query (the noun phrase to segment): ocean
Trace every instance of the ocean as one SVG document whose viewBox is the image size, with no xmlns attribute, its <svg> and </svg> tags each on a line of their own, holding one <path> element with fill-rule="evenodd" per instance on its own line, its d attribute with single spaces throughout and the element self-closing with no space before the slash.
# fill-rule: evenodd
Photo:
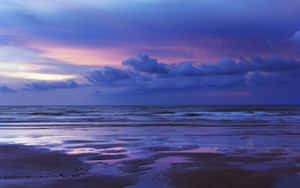
<svg viewBox="0 0 300 188">
<path fill-rule="evenodd" d="M 0 106 L 0 126 L 58 126 L 62 125 L 77 126 L 161 126 L 165 125 L 190 126 L 265 126 L 276 126 L 299 125 L 300 121 L 300 106 L 268 106 L 259 105 L 255 106 Z"/>
</svg>

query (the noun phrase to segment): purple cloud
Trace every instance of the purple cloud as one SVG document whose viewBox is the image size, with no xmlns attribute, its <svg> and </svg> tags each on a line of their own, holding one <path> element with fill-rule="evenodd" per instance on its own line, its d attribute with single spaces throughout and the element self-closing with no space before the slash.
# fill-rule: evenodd
<svg viewBox="0 0 300 188">
<path fill-rule="evenodd" d="M 87 78 L 90 82 L 96 86 L 102 87 L 107 89 L 117 87 L 123 91 L 150 92 L 154 91 L 159 92 L 168 92 L 174 90 L 207 90 L 205 91 L 223 89 L 227 90 L 240 88 L 246 89 L 264 86 L 277 85 L 281 85 L 288 82 L 292 83 L 299 79 L 299 77 L 295 78 L 293 75 L 300 72 L 300 62 L 292 59 L 277 57 L 268 58 L 254 57 L 248 60 L 243 59 L 239 61 L 231 60 L 224 60 L 214 65 L 206 64 L 194 65 L 190 63 L 183 63 L 175 65 L 170 65 L 163 63 L 158 63 L 156 59 L 151 58 L 147 56 L 138 56 L 138 59 L 131 58 L 122 64 L 128 66 L 124 68 L 118 68 L 106 67 L 102 70 L 92 72 Z"/>
</svg>

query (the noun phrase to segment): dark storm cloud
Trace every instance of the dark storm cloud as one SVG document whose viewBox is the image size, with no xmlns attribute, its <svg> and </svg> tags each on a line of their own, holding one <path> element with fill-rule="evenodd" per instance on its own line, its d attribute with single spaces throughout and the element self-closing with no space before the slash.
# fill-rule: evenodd
<svg viewBox="0 0 300 188">
<path fill-rule="evenodd" d="M 145 55 L 131 58 L 123 63 L 128 68 L 118 68 L 106 67 L 102 70 L 92 72 L 87 78 L 94 85 L 108 89 L 117 86 L 125 91 L 142 92 L 152 92 L 150 91 L 163 92 L 177 90 L 185 91 L 194 90 L 214 90 L 223 89 L 227 90 L 240 88 L 241 89 L 248 89 L 263 86 L 280 85 L 288 83 L 295 83 L 295 81 L 300 79 L 294 76 L 300 72 L 300 62 L 295 60 L 278 57 L 267 58 L 265 59 L 257 56 L 247 60 L 243 59 L 238 61 L 232 60 L 224 60 L 214 65 L 207 65 L 203 64 L 199 65 L 194 65 L 190 63 L 183 63 L 175 65 L 170 65 L 162 63 L 158 63 L 156 60 Z"/>
<path fill-rule="evenodd" d="M 136 72 L 126 69 L 122 69 L 111 67 L 106 66 L 102 69 L 104 70 L 94 71 L 91 73 L 86 77 L 88 81 L 92 84 L 100 86 L 102 88 L 125 88 L 129 88 L 142 87 L 142 85 L 152 80 L 151 78 L 138 72 Z"/>
<path fill-rule="evenodd" d="M 280 57 L 276 57 L 266 58 L 264 59 L 258 56 L 253 56 L 255 57 L 252 57 L 248 60 L 244 59 L 239 61 L 229 60 L 224 60 L 215 65 L 201 65 L 195 68 L 201 72 L 202 74 L 211 75 L 209 74 L 216 75 L 225 75 L 240 74 L 244 74 L 250 72 L 277 72 L 292 70 L 300 68 L 300 64 L 299 62 L 292 59 L 289 59 Z"/>
<path fill-rule="evenodd" d="M 150 58 L 149 56 L 145 55 L 138 55 L 137 58 L 132 58 L 125 61 L 122 64 L 129 67 L 133 68 L 135 71 L 149 73 L 158 73 L 163 74 L 168 72 L 167 65 L 162 63 L 158 63 L 157 60 L 158 59 Z"/>
<path fill-rule="evenodd" d="M 258 56 L 254 56 L 248 59 L 242 58 L 239 60 L 225 59 L 216 64 L 205 64 L 195 65 L 191 63 L 182 63 L 174 65 L 169 65 L 165 63 L 158 63 L 157 59 L 152 58 L 146 55 L 139 55 L 135 58 L 131 58 L 123 62 L 123 65 L 133 68 L 137 72 L 141 72 L 151 74 L 162 74 L 168 76 L 194 76 L 225 75 L 242 74 L 250 72 L 268 72 L 285 71 L 299 69 L 300 67 L 300 63 L 296 60 L 285 58 L 280 57 L 262 58 Z"/>
<path fill-rule="evenodd" d="M 104 67 L 104 70 L 102 71 L 96 71 L 92 73 L 88 76 L 88 80 L 92 82 L 106 82 L 110 83 L 118 81 L 123 80 L 129 79 L 131 77 L 129 71 L 116 68 L 110 67 Z"/>
</svg>

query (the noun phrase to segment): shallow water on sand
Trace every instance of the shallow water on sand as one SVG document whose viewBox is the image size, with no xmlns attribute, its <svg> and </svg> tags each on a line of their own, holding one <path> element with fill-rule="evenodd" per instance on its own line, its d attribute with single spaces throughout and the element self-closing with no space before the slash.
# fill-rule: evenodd
<svg viewBox="0 0 300 188">
<path fill-rule="evenodd" d="M 262 170 L 281 167 L 287 165 L 297 165 L 294 159 L 300 156 L 300 151 L 299 147 L 300 139 L 300 133 L 296 134 L 299 129 L 293 126 L 285 127 L 249 127 L 245 128 L 233 127 L 178 127 L 174 126 L 150 127 L 69 127 L 63 127 L 23 128 L 2 127 L 0 131 L 0 143 L 17 144 L 35 146 L 45 148 L 55 151 L 60 151 L 72 155 L 82 155 L 82 160 L 93 165 L 90 173 L 101 174 L 122 175 L 130 173 L 142 172 L 139 183 L 129 187 L 168 187 L 167 181 L 156 177 L 163 177 L 164 172 L 174 164 L 187 163 L 192 159 L 187 155 L 197 153 L 225 154 L 231 156 L 254 156 L 258 155 L 273 156 L 275 160 L 270 162 L 261 161 L 251 162 L 250 164 L 246 161 L 239 162 L 229 161 L 228 164 L 234 166 L 238 166 L 243 169 Z M 124 162 L 134 160 L 142 160 L 146 160 L 146 163 L 131 170 L 124 169 Z M 154 158 L 162 153 L 165 156 Z M 201 165 L 197 165 L 193 168 L 201 168 Z M 167 154 L 176 153 L 175 157 Z"/>
</svg>

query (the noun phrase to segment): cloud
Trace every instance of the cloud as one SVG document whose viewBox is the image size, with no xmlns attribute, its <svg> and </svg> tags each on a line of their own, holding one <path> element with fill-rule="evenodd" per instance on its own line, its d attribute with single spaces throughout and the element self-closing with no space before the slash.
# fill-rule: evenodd
<svg viewBox="0 0 300 188">
<path fill-rule="evenodd" d="M 34 82 L 25 84 L 24 90 L 29 91 L 43 91 L 63 89 L 71 89 L 89 86 L 89 87 L 99 91 L 104 91 L 107 93 L 131 93 L 140 94 L 161 93 L 183 92 L 196 91 L 225 91 L 251 89 L 259 87 L 263 87 L 278 86 L 293 83 L 300 81 L 300 62 L 295 60 L 279 57 L 263 58 L 256 56 L 249 58 L 241 58 L 240 60 L 228 59 L 223 60 L 216 64 L 204 64 L 182 63 L 172 65 L 160 62 L 156 59 L 145 55 L 139 55 L 135 58 L 130 58 L 122 62 L 124 67 L 118 68 L 116 67 L 106 66 L 100 69 L 96 68 L 85 76 L 85 84 L 80 84 L 75 80 L 50 82 Z"/>
<path fill-rule="evenodd" d="M 175 65 L 170 65 L 163 63 L 159 63 L 156 59 L 143 55 L 136 58 L 130 58 L 122 63 L 128 67 L 122 68 L 105 67 L 104 69 L 92 72 L 87 78 L 92 84 L 106 90 L 117 87 L 119 91 L 142 93 L 199 90 L 205 91 L 214 90 L 223 90 L 252 88 L 266 86 L 280 85 L 294 82 L 300 79 L 295 77 L 300 71 L 300 62 L 295 60 L 279 57 L 263 58 L 256 56 L 249 59 L 241 58 L 241 60 L 234 60 L 230 59 L 224 60 L 214 65 L 208 64 L 193 65 L 192 63 L 182 63 Z"/>
<path fill-rule="evenodd" d="M 14 97 L 19 97 L 26 94 L 29 98 L 32 95 L 50 97 L 54 102 L 56 95 L 63 94 L 64 99 L 60 99 L 60 101 L 70 101 L 67 96 L 74 92 L 75 98 L 89 98 L 90 102 L 110 104 L 159 104 L 167 101 L 175 104 L 179 103 L 183 104 L 187 103 L 213 103 L 217 105 L 218 101 L 237 104 L 240 102 L 235 99 L 252 98 L 245 102 L 258 103 L 263 103 L 267 101 L 270 103 L 284 102 L 291 103 L 292 99 L 298 101 L 298 96 L 300 91 L 297 87 L 300 81 L 300 61 L 280 57 L 264 58 L 257 56 L 250 58 L 230 59 L 223 60 L 216 64 L 204 64 L 182 63 L 170 65 L 165 63 L 160 62 L 156 59 L 151 57 L 146 57 L 153 60 L 151 61 L 139 59 L 137 55 L 137 58 L 129 58 L 129 60 L 136 59 L 140 60 L 131 65 L 126 65 L 119 67 L 106 66 L 101 68 L 97 67 L 85 76 L 85 82 L 80 82 L 76 80 L 63 81 L 59 82 L 38 82 L 26 83 L 22 89 L 13 90 L 7 87 L 0 87 L 0 92 L 16 92 L 10 96 L 12 101 Z M 151 66 L 157 66 L 165 68 L 166 72 L 158 71 Z M 135 63 L 142 63 L 142 69 L 134 67 L 141 67 Z M 225 100 L 230 97 L 230 101 Z M 38 100 L 42 101 L 43 97 Z"/>
<path fill-rule="evenodd" d="M 140 72 L 134 72 L 130 70 L 111 67 L 106 66 L 101 70 L 94 71 L 89 74 L 86 78 L 92 85 L 97 86 L 103 89 L 108 88 L 112 89 L 113 88 L 119 90 L 138 88 L 142 87 L 144 85 L 148 82 L 151 81 L 151 77 L 138 73 Z"/>
<path fill-rule="evenodd" d="M 144 1 L 133 0 L 124 2 L 117 0 L 99 2 L 95 0 L 86 1 L 80 0 L 71 0 L 67 2 L 42 0 L 38 2 L 31 0 L 24 2 L 17 0 L 4 0 L 0 9 L 0 16 L 7 19 L 0 19 L 0 30 L 18 31 L 15 36 L 11 37 L 4 36 L 0 41 L 5 44 L 16 38 L 25 43 L 52 43 L 69 46 L 115 49 L 126 51 L 126 55 L 130 55 L 143 52 L 158 54 L 160 50 L 170 51 L 160 57 L 178 54 L 174 49 L 191 47 L 201 54 L 197 59 L 223 57 L 230 53 L 235 53 L 239 55 L 273 53 L 274 51 L 291 55 L 290 48 L 279 42 L 285 40 L 287 35 L 299 27 L 298 22 L 300 15 L 294 8 L 287 11 L 287 7 L 299 7 L 297 2 L 271 2 L 270 0 L 258 1 L 249 0 L 241 2 L 217 0 L 211 2 L 205 1 L 171 1 L 167 0 L 162 2 Z M 180 58 L 186 58 L 183 53 Z M 273 12 L 279 13 L 274 16 Z M 294 17 L 290 16 L 293 12 Z"/>
<path fill-rule="evenodd" d="M 78 82 L 72 81 L 66 81 L 64 82 L 35 82 L 27 84 L 25 86 L 24 90 L 27 91 L 46 91 L 50 90 L 65 89 L 72 89 L 82 87 L 87 85 L 83 85 L 76 83 Z"/>
<path fill-rule="evenodd" d="M 61 61 L 53 58 L 43 57 L 44 52 L 34 49 L 22 47 L 8 46 L 4 47 L 0 47 L 0 71 L 1 83 L 6 85 L 8 84 L 20 85 L 24 85 L 24 83 L 39 81 L 49 82 L 73 80 L 79 82 L 83 81 L 83 76 L 85 73 L 99 68 L 99 66 L 78 65 L 70 64 L 69 62 Z"/>
<path fill-rule="evenodd" d="M 104 66 L 104 70 L 100 71 L 95 71 L 93 72 L 87 77 L 90 82 L 94 83 L 101 82 L 105 82 L 112 83 L 117 81 L 129 79 L 130 78 L 130 74 L 128 71 L 111 67 L 106 66 L 105 68 Z"/>
<path fill-rule="evenodd" d="M 292 41 L 298 43 L 300 43 L 300 31 L 298 31 L 295 33 L 294 34 L 290 39 Z"/>
<path fill-rule="evenodd" d="M 17 92 L 13 89 L 6 86 L 0 86 L 0 93 L 14 93 Z"/>
<path fill-rule="evenodd" d="M 139 55 L 135 58 L 131 58 L 127 60 L 122 63 L 124 65 L 132 68 L 136 71 L 148 73 L 157 73 L 161 74 L 168 73 L 167 65 L 162 63 L 158 63 L 156 59 L 152 58 L 151 58 L 147 55 Z"/>
<path fill-rule="evenodd" d="M 158 63 L 157 59 L 151 58 L 146 55 L 138 55 L 137 58 L 131 58 L 123 62 L 123 65 L 133 68 L 134 71 L 142 73 L 156 74 L 160 74 L 164 76 L 182 76 L 187 77 L 200 76 L 221 75 L 225 75 L 244 74 L 248 72 L 271 72 L 291 70 L 300 69 L 300 62 L 294 61 L 296 60 L 280 57 L 273 57 L 264 59 L 258 56 L 254 56 L 247 60 L 247 59 L 236 60 L 230 59 L 225 59 L 216 64 L 205 64 L 195 65 L 192 63 L 180 63 L 175 65 L 171 65 L 164 63 Z"/>
</svg>

